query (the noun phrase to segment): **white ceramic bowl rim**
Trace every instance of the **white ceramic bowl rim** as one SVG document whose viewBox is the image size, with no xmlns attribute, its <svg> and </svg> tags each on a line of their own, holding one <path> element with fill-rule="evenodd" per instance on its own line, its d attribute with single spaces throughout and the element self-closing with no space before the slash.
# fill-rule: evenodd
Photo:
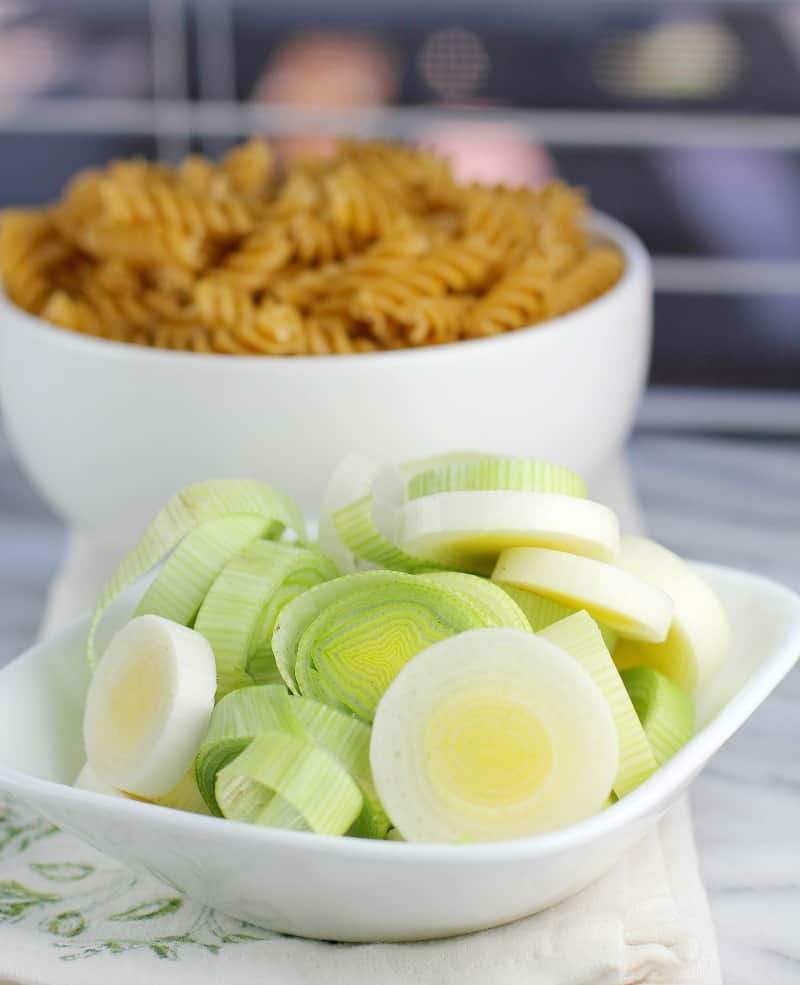
<svg viewBox="0 0 800 985">
<path fill-rule="evenodd" d="M 439 358 L 452 359 L 454 355 L 479 355 L 486 347 L 506 345 L 521 334 L 563 332 L 584 321 L 586 314 L 599 313 L 634 281 L 639 279 L 650 263 L 647 252 L 639 237 L 624 224 L 602 213 L 592 212 L 589 225 L 591 230 L 619 247 L 625 258 L 625 268 L 619 281 L 600 297 L 570 312 L 534 325 L 491 337 L 465 340 L 444 344 L 356 354 L 298 356 L 271 358 L 260 355 L 232 357 L 216 353 L 197 353 L 138 346 L 74 332 L 60 328 L 16 306 L 0 291 L 0 312 L 4 309 L 19 318 L 11 330 L 37 331 L 50 335 L 52 342 L 62 346 L 87 349 L 99 347 L 109 355 L 155 360 L 183 362 L 187 360 L 216 361 L 219 365 L 300 366 L 327 364 L 342 365 L 357 361 L 361 365 L 377 359 L 383 364 L 393 360 L 434 359 Z"/>
<path fill-rule="evenodd" d="M 235 821 L 225 821 L 225 825 L 236 825 L 236 837 L 248 841 L 255 853 L 265 838 L 275 847 L 301 847 L 306 851 L 325 854 L 330 851 L 360 861 L 401 857 L 420 862 L 448 861 L 478 863 L 513 861 L 523 854 L 528 858 L 544 857 L 578 847 L 610 832 L 657 806 L 663 790 L 684 773 L 684 762 L 694 758 L 697 742 L 715 750 L 731 737 L 790 670 L 800 657 L 800 628 L 796 628 L 770 660 L 751 677 L 745 689 L 734 697 L 719 714 L 693 737 L 691 743 L 660 768 L 654 777 L 599 814 L 566 828 L 529 838 L 467 845 L 454 845 L 439 843 L 404 843 L 312 834 L 272 828 L 267 829 Z M 25 788 L 51 794 L 57 789 L 59 798 L 66 802 L 85 803 L 87 797 L 103 809 L 113 823 L 113 814 L 130 816 L 133 811 L 158 811 L 159 823 L 174 826 L 179 834 L 189 824 L 200 830 L 219 832 L 220 819 L 168 810 L 147 803 L 111 798 L 0 767 L 0 777 L 19 787 L 24 799 Z M 747 579 L 769 586 L 770 592 L 782 595 L 793 609 L 800 607 L 800 597 L 794 592 L 758 575 L 746 574 Z M 723 574 L 731 570 L 720 566 L 703 564 L 700 569 Z"/>
</svg>

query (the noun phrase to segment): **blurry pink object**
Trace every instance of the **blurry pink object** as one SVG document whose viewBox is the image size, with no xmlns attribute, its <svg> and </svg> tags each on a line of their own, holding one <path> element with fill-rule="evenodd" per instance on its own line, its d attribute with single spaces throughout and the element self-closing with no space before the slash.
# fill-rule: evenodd
<svg viewBox="0 0 800 985">
<path fill-rule="evenodd" d="M 513 126 L 488 122 L 467 122 L 439 125 L 427 131 L 421 136 L 420 143 L 449 158 L 456 179 L 464 182 L 537 186 L 555 177 L 555 166 L 547 150 L 536 144 L 523 132 Z"/>
<path fill-rule="evenodd" d="M 391 53 L 379 42 L 363 36 L 321 32 L 308 34 L 291 40 L 280 48 L 254 90 L 253 99 L 264 103 L 308 109 L 343 109 L 368 108 L 385 104 L 392 99 L 396 85 L 396 66 Z M 333 145 L 332 138 L 299 135 L 279 139 L 278 144 L 285 158 L 331 153 Z"/>
</svg>

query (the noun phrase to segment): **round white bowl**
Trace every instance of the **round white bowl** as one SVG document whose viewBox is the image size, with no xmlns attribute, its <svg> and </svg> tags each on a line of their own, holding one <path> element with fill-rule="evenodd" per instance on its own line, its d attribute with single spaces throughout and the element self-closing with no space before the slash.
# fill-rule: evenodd
<svg viewBox="0 0 800 985">
<path fill-rule="evenodd" d="M 206 355 L 154 350 L 101 340 L 58 329 L 0 299 L 0 394 L 7 430 L 24 466 L 49 503 L 72 523 L 97 529 L 143 524 L 178 487 L 208 477 L 253 477 L 267 480 L 294 495 L 305 509 L 316 512 L 329 470 L 348 452 L 356 451 L 392 462 L 465 448 L 554 460 L 589 475 L 617 452 L 629 433 L 648 369 L 651 335 L 651 274 L 647 252 L 632 231 L 608 217 L 595 216 L 592 227 L 598 236 L 616 243 L 626 256 L 626 269 L 618 285 L 594 302 L 547 323 L 494 338 L 403 351 L 347 356 L 277 358 Z"/>
</svg>

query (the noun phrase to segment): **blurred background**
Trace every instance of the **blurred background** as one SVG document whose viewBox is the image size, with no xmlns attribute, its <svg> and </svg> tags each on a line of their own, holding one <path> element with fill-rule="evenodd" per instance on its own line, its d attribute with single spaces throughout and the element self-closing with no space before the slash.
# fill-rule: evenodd
<svg viewBox="0 0 800 985">
<path fill-rule="evenodd" d="M 55 197 L 76 169 L 122 155 L 141 154 L 175 160 L 192 149 L 217 154 L 253 130 L 279 136 L 285 157 L 324 143 L 325 134 L 345 133 L 419 140 L 448 152 L 461 176 L 535 184 L 554 174 L 587 188 L 596 207 L 615 215 L 638 232 L 654 255 L 657 295 L 653 383 L 696 387 L 797 390 L 800 369 L 800 4 L 793 2 L 647 2 L 643 0 L 493 0 L 384 0 L 379 5 L 365 0 L 269 0 L 0 0 L 0 204 L 37 203 Z M 786 404 L 773 405 L 777 425 L 787 426 Z M 746 410 L 736 426 L 747 428 L 752 409 Z M 722 417 L 737 416 L 735 401 Z"/>
</svg>

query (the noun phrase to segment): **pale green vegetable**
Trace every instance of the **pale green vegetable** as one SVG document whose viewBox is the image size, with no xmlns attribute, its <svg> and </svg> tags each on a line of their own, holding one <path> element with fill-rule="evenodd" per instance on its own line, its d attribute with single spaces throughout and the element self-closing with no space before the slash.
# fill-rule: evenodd
<svg viewBox="0 0 800 985">
<path fill-rule="evenodd" d="M 349 833 L 355 836 L 382 838 L 388 828 L 388 821 L 375 792 L 369 762 L 370 727 L 353 717 L 307 698 L 289 695 L 283 686 L 266 685 L 243 688 L 228 695 L 219 702 L 213 713 L 208 733 L 195 761 L 197 784 L 210 810 L 217 815 L 221 813 L 214 791 L 217 774 L 234 759 L 260 734 L 266 731 L 279 731 L 310 739 L 336 757 L 358 785 L 364 800 L 362 809 Z"/>
<path fill-rule="evenodd" d="M 255 540 L 267 534 L 274 521 L 259 516 L 245 515 L 232 515 L 204 522 L 185 537 L 167 560 L 146 591 L 136 610 L 135 615 L 156 614 L 191 627 L 199 609 L 213 583 L 225 565 Z"/>
<path fill-rule="evenodd" d="M 408 483 L 408 498 L 413 499 L 444 492 L 467 491 L 491 491 L 512 490 L 545 493 L 553 493 L 583 497 L 587 494 L 586 483 L 578 474 L 561 466 L 546 462 L 521 459 L 487 457 L 479 460 L 445 465 L 428 469 L 413 476 Z"/>
<path fill-rule="evenodd" d="M 232 515 L 249 515 L 270 521 L 264 536 L 277 537 L 287 528 L 293 531 L 300 541 L 305 538 L 304 521 L 297 507 L 286 494 L 255 480 L 222 480 L 205 481 L 188 486 L 174 495 L 149 524 L 138 544 L 119 565 L 104 587 L 98 600 L 88 634 L 87 657 L 91 669 L 96 663 L 94 642 L 98 626 L 105 610 L 120 593 L 159 562 L 189 534 L 202 523 Z"/>
<path fill-rule="evenodd" d="M 226 818 L 265 826 L 286 827 L 334 835 L 344 834 L 358 818 L 363 806 L 363 797 L 356 783 L 335 756 L 308 738 L 286 732 L 268 731 L 261 734 L 217 774 L 215 789 L 217 803 Z"/>
<path fill-rule="evenodd" d="M 695 717 L 694 703 L 689 695 L 665 675 L 648 666 L 622 670 L 621 676 L 651 747 L 656 761 L 660 767 L 689 741 L 694 733 Z"/>
<path fill-rule="evenodd" d="M 480 594 L 464 592 L 425 576 L 416 576 L 398 572 L 366 572 L 341 578 L 308 592 L 287 606 L 279 619 L 272 642 L 279 668 L 290 687 L 325 701 L 326 693 L 351 711 L 370 722 L 378 702 L 394 677 L 413 655 L 439 639 L 474 628 L 509 625 L 525 629 L 528 624 L 520 610 L 500 592 L 487 604 L 489 589 L 481 582 Z"/>
<path fill-rule="evenodd" d="M 198 788 L 194 769 L 190 768 L 176 786 L 165 795 L 154 802 L 161 806 L 192 813 L 211 815 L 210 811 Z"/>
<path fill-rule="evenodd" d="M 524 589 L 500 582 L 494 582 L 510 596 L 524 613 L 533 631 L 537 632 L 556 622 L 565 619 L 579 611 L 579 609 Z M 618 634 L 608 626 L 598 623 L 603 640 L 609 652 L 613 653 L 618 640 Z"/>
<path fill-rule="evenodd" d="M 262 681 L 274 676 L 268 648 L 275 623 L 283 607 L 311 586 L 335 577 L 336 571 L 331 562 L 314 551 L 291 545 L 257 540 L 226 565 L 211 587 L 197 615 L 195 627 L 211 644 L 217 663 L 218 699 L 233 690 L 254 683 L 249 669 L 250 665 Z"/>
<path fill-rule="evenodd" d="M 383 568 L 411 573 L 429 571 L 442 566 L 434 562 L 423 560 L 398 547 L 389 536 L 380 529 L 376 521 L 375 512 L 375 502 L 373 496 L 367 496 L 338 511 L 333 516 L 333 522 L 338 536 L 356 557 Z"/>
<path fill-rule="evenodd" d="M 613 782 L 613 791 L 620 798 L 633 790 L 656 771 L 657 763 L 622 680 L 604 643 L 597 624 L 585 611 L 581 611 L 542 630 L 539 635 L 560 647 L 572 656 L 589 675 L 603 694 L 613 717 L 618 741 L 619 759 L 617 772 Z"/>
<path fill-rule="evenodd" d="M 601 692 L 578 662 L 561 648 L 540 636 L 509 629 L 484 629 L 450 637 L 420 652 L 399 672 L 379 703 L 373 727 L 370 756 L 376 787 L 392 823 L 406 841 L 457 842 L 493 841 L 529 836 L 573 823 L 600 811 L 606 803 L 618 765 L 617 738 L 613 719 Z"/>
</svg>

